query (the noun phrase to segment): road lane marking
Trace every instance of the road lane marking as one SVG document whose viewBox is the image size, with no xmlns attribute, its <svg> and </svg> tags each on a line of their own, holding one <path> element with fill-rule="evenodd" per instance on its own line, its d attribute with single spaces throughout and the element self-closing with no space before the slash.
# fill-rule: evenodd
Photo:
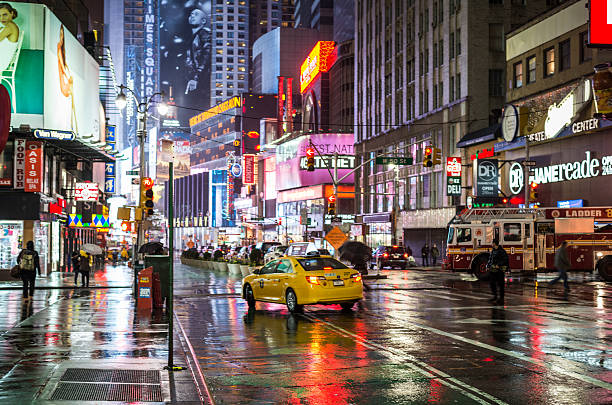
<svg viewBox="0 0 612 405">
<path fill-rule="evenodd" d="M 446 373 L 420 360 L 413 356 L 390 347 L 385 347 L 378 344 L 322 319 L 310 313 L 305 313 L 301 315 L 313 322 L 319 322 L 329 329 L 339 334 L 352 339 L 369 349 L 380 353 L 393 360 L 401 362 L 420 374 L 433 379 L 457 391 L 479 403 L 484 404 L 490 403 L 482 399 L 485 398 L 493 403 L 507 405 L 507 403 L 479 389 L 453 377 Z"/>
<path fill-rule="evenodd" d="M 522 354 L 517 353 L 481 342 L 445 331 L 425 325 L 420 324 L 396 317 L 392 315 L 387 315 L 388 317 L 400 322 L 446 337 L 493 351 L 508 356 L 540 366 L 567 376 L 608 390 L 612 390 L 612 384 L 596 379 L 592 377 L 575 372 L 567 370 L 555 364 L 548 362 L 534 359 Z"/>
</svg>

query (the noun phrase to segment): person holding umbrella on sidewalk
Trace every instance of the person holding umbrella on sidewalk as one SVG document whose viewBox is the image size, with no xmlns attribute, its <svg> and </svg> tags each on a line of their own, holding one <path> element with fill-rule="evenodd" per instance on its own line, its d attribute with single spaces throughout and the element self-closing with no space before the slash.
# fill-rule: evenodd
<svg viewBox="0 0 612 405">
<path fill-rule="evenodd" d="M 81 287 L 89 287 L 89 277 L 93 262 L 93 255 L 102 255 L 103 251 L 101 247 L 93 244 L 86 244 L 81 247 L 80 256 L 80 264 L 79 269 L 82 275 L 81 282 Z"/>
</svg>

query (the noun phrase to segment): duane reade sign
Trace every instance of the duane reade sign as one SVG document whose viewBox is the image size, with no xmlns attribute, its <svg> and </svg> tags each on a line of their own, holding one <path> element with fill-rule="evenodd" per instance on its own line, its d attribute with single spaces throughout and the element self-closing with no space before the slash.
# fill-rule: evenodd
<svg viewBox="0 0 612 405">
<path fill-rule="evenodd" d="M 509 189 L 511 193 L 515 195 L 520 193 L 522 191 L 524 184 L 524 170 L 521 164 L 515 161 L 510 167 L 509 174 Z"/>
<path fill-rule="evenodd" d="M 607 175 L 612 175 L 612 156 L 605 156 L 600 159 L 594 158 L 591 151 L 585 151 L 586 156 L 584 160 L 539 167 L 534 168 L 534 173 L 530 178 L 530 182 L 535 182 L 539 184 L 552 183 L 573 180 L 578 180 Z"/>
<path fill-rule="evenodd" d="M 497 197 L 499 193 L 498 180 L 498 163 L 497 159 L 477 159 L 474 160 L 476 167 L 475 174 L 476 172 L 476 196 L 483 197 Z"/>
</svg>

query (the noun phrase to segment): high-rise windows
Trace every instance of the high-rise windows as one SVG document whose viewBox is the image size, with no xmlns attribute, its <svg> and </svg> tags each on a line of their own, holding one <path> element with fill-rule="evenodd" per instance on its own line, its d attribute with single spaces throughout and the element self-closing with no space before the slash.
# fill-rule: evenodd
<svg viewBox="0 0 612 405">
<path fill-rule="evenodd" d="M 556 48 L 552 47 L 545 50 L 544 51 L 544 60 L 545 64 L 544 71 L 544 76 L 547 77 L 553 75 L 555 72 L 555 49 Z"/>
<path fill-rule="evenodd" d="M 532 56 L 527 58 L 527 70 L 528 68 L 527 77 L 527 83 L 534 83 L 536 80 L 536 56 L 534 55 Z"/>
<path fill-rule="evenodd" d="M 568 37 L 568 39 L 559 43 L 559 72 L 570 68 L 571 65 L 570 40 Z"/>
<path fill-rule="evenodd" d="M 523 65 L 522 61 L 514 64 L 513 67 L 514 87 L 518 88 L 522 87 L 523 83 Z"/>
</svg>

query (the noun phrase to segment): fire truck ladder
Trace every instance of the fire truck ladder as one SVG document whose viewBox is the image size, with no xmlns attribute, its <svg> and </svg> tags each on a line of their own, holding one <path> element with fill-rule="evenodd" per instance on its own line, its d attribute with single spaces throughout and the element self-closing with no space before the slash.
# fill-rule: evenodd
<svg viewBox="0 0 612 405">
<path fill-rule="evenodd" d="M 543 218 L 545 214 L 543 209 L 531 208 L 527 209 L 523 208 L 473 208 L 460 213 L 460 219 L 465 222 L 479 221 L 486 223 L 501 219 L 530 219 L 534 220 L 538 218 Z"/>
</svg>

